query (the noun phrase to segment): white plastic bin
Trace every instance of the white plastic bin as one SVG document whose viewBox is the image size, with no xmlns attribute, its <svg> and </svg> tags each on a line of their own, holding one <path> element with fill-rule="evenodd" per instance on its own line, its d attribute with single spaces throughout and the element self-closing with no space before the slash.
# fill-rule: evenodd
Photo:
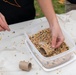
<svg viewBox="0 0 76 75">
<path fill-rule="evenodd" d="M 57 55 L 49 57 L 44 57 L 37 49 L 34 45 L 29 38 L 29 36 L 33 35 L 42 30 L 46 28 L 49 28 L 49 25 L 47 21 L 43 21 L 43 22 L 36 24 L 31 26 L 31 25 L 25 28 L 27 29 L 25 29 L 26 31 L 25 35 L 26 39 L 25 44 L 26 42 L 27 46 L 32 53 L 32 54 L 41 67 L 46 71 L 50 71 L 56 69 L 57 67 L 67 63 L 67 65 L 69 61 L 69 64 L 74 57 L 74 51 L 76 48 L 75 44 L 74 43 L 74 42 L 67 33 L 67 32 L 62 29 L 64 37 L 65 37 L 65 41 L 64 41 L 67 45 L 69 48 L 70 49 L 66 51 Z"/>
</svg>

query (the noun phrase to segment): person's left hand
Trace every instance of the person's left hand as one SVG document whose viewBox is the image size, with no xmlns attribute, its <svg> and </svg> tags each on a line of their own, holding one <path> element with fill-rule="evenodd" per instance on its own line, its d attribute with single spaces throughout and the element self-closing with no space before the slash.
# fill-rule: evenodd
<svg viewBox="0 0 76 75">
<path fill-rule="evenodd" d="M 1 12 L 0 15 L 0 31 L 6 31 L 4 30 L 10 31 L 10 29 L 6 21 L 5 17 Z"/>
<path fill-rule="evenodd" d="M 57 48 L 61 45 L 64 40 L 64 37 L 60 27 L 57 23 L 56 25 L 53 25 L 51 29 L 52 33 L 52 46 L 53 48 Z"/>
</svg>

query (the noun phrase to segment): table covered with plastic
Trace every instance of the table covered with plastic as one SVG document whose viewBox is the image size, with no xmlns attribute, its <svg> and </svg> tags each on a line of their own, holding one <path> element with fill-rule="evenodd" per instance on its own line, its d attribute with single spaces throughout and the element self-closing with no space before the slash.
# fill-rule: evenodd
<svg viewBox="0 0 76 75">
<path fill-rule="evenodd" d="M 29 75 L 75 75 L 76 73 L 76 58 L 70 63 L 67 65 L 59 68 L 52 71 L 47 72 L 46 70 L 45 72 L 33 57 L 31 53 L 31 51 L 30 53 L 25 43 L 25 41 L 26 39 L 24 34 L 27 26 L 28 28 L 29 26 L 33 27 L 33 26 L 38 24 L 39 22 L 39 24 L 45 21 L 47 21 L 45 17 L 42 18 L 36 19 L 29 21 L 19 23 L 15 24 L 9 26 L 11 30 L 10 32 L 6 31 L 4 32 L 0 32 L 0 75 L 26 75 L 24 74 Z M 60 26 L 66 30 L 66 31 L 71 37 L 74 41 L 76 44 L 76 11 L 74 10 L 67 13 L 63 14 L 58 15 L 60 14 L 57 14 L 58 20 L 60 24 Z M 32 63 L 32 69 L 28 72 L 26 71 L 22 71 L 19 67 L 19 63 L 20 61 L 24 61 Z"/>
</svg>

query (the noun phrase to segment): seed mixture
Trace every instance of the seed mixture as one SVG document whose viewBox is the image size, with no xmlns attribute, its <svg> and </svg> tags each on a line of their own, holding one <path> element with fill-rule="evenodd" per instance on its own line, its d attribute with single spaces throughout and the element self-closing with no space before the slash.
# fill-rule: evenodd
<svg viewBox="0 0 76 75">
<path fill-rule="evenodd" d="M 52 35 L 51 37 L 51 32 L 49 28 L 48 28 L 46 29 L 45 29 L 41 31 L 38 32 L 38 33 L 28 37 L 30 38 L 30 39 L 35 46 L 38 50 L 43 56 L 48 57 L 53 56 L 68 50 L 69 49 L 65 42 L 63 42 L 59 48 L 53 49 L 52 49 L 51 45 Z M 44 44 L 41 44 L 42 43 Z M 45 51 L 45 49 L 46 49 L 46 50 Z"/>
</svg>

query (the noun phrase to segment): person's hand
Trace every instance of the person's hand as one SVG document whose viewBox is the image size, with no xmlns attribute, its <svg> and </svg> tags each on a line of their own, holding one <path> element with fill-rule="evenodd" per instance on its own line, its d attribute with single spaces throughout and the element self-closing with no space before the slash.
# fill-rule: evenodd
<svg viewBox="0 0 76 75">
<path fill-rule="evenodd" d="M 49 25 L 52 27 L 50 27 L 52 31 L 52 47 L 55 48 L 59 47 L 63 41 L 64 39 L 63 35 L 59 26 L 55 12 L 53 7 L 52 0 L 38 0 L 38 2 L 41 8 L 49 23 Z M 46 7 L 45 8 L 45 6 L 46 6 Z"/>
<path fill-rule="evenodd" d="M 0 13 L 0 31 L 6 31 L 4 30 L 10 31 L 10 28 L 9 28 L 4 16 L 2 15 L 4 14 Z"/>
<path fill-rule="evenodd" d="M 53 25 L 51 29 L 52 31 L 52 46 L 53 48 L 57 48 L 61 45 L 64 40 L 64 38 L 63 34 L 59 25 Z"/>
</svg>

